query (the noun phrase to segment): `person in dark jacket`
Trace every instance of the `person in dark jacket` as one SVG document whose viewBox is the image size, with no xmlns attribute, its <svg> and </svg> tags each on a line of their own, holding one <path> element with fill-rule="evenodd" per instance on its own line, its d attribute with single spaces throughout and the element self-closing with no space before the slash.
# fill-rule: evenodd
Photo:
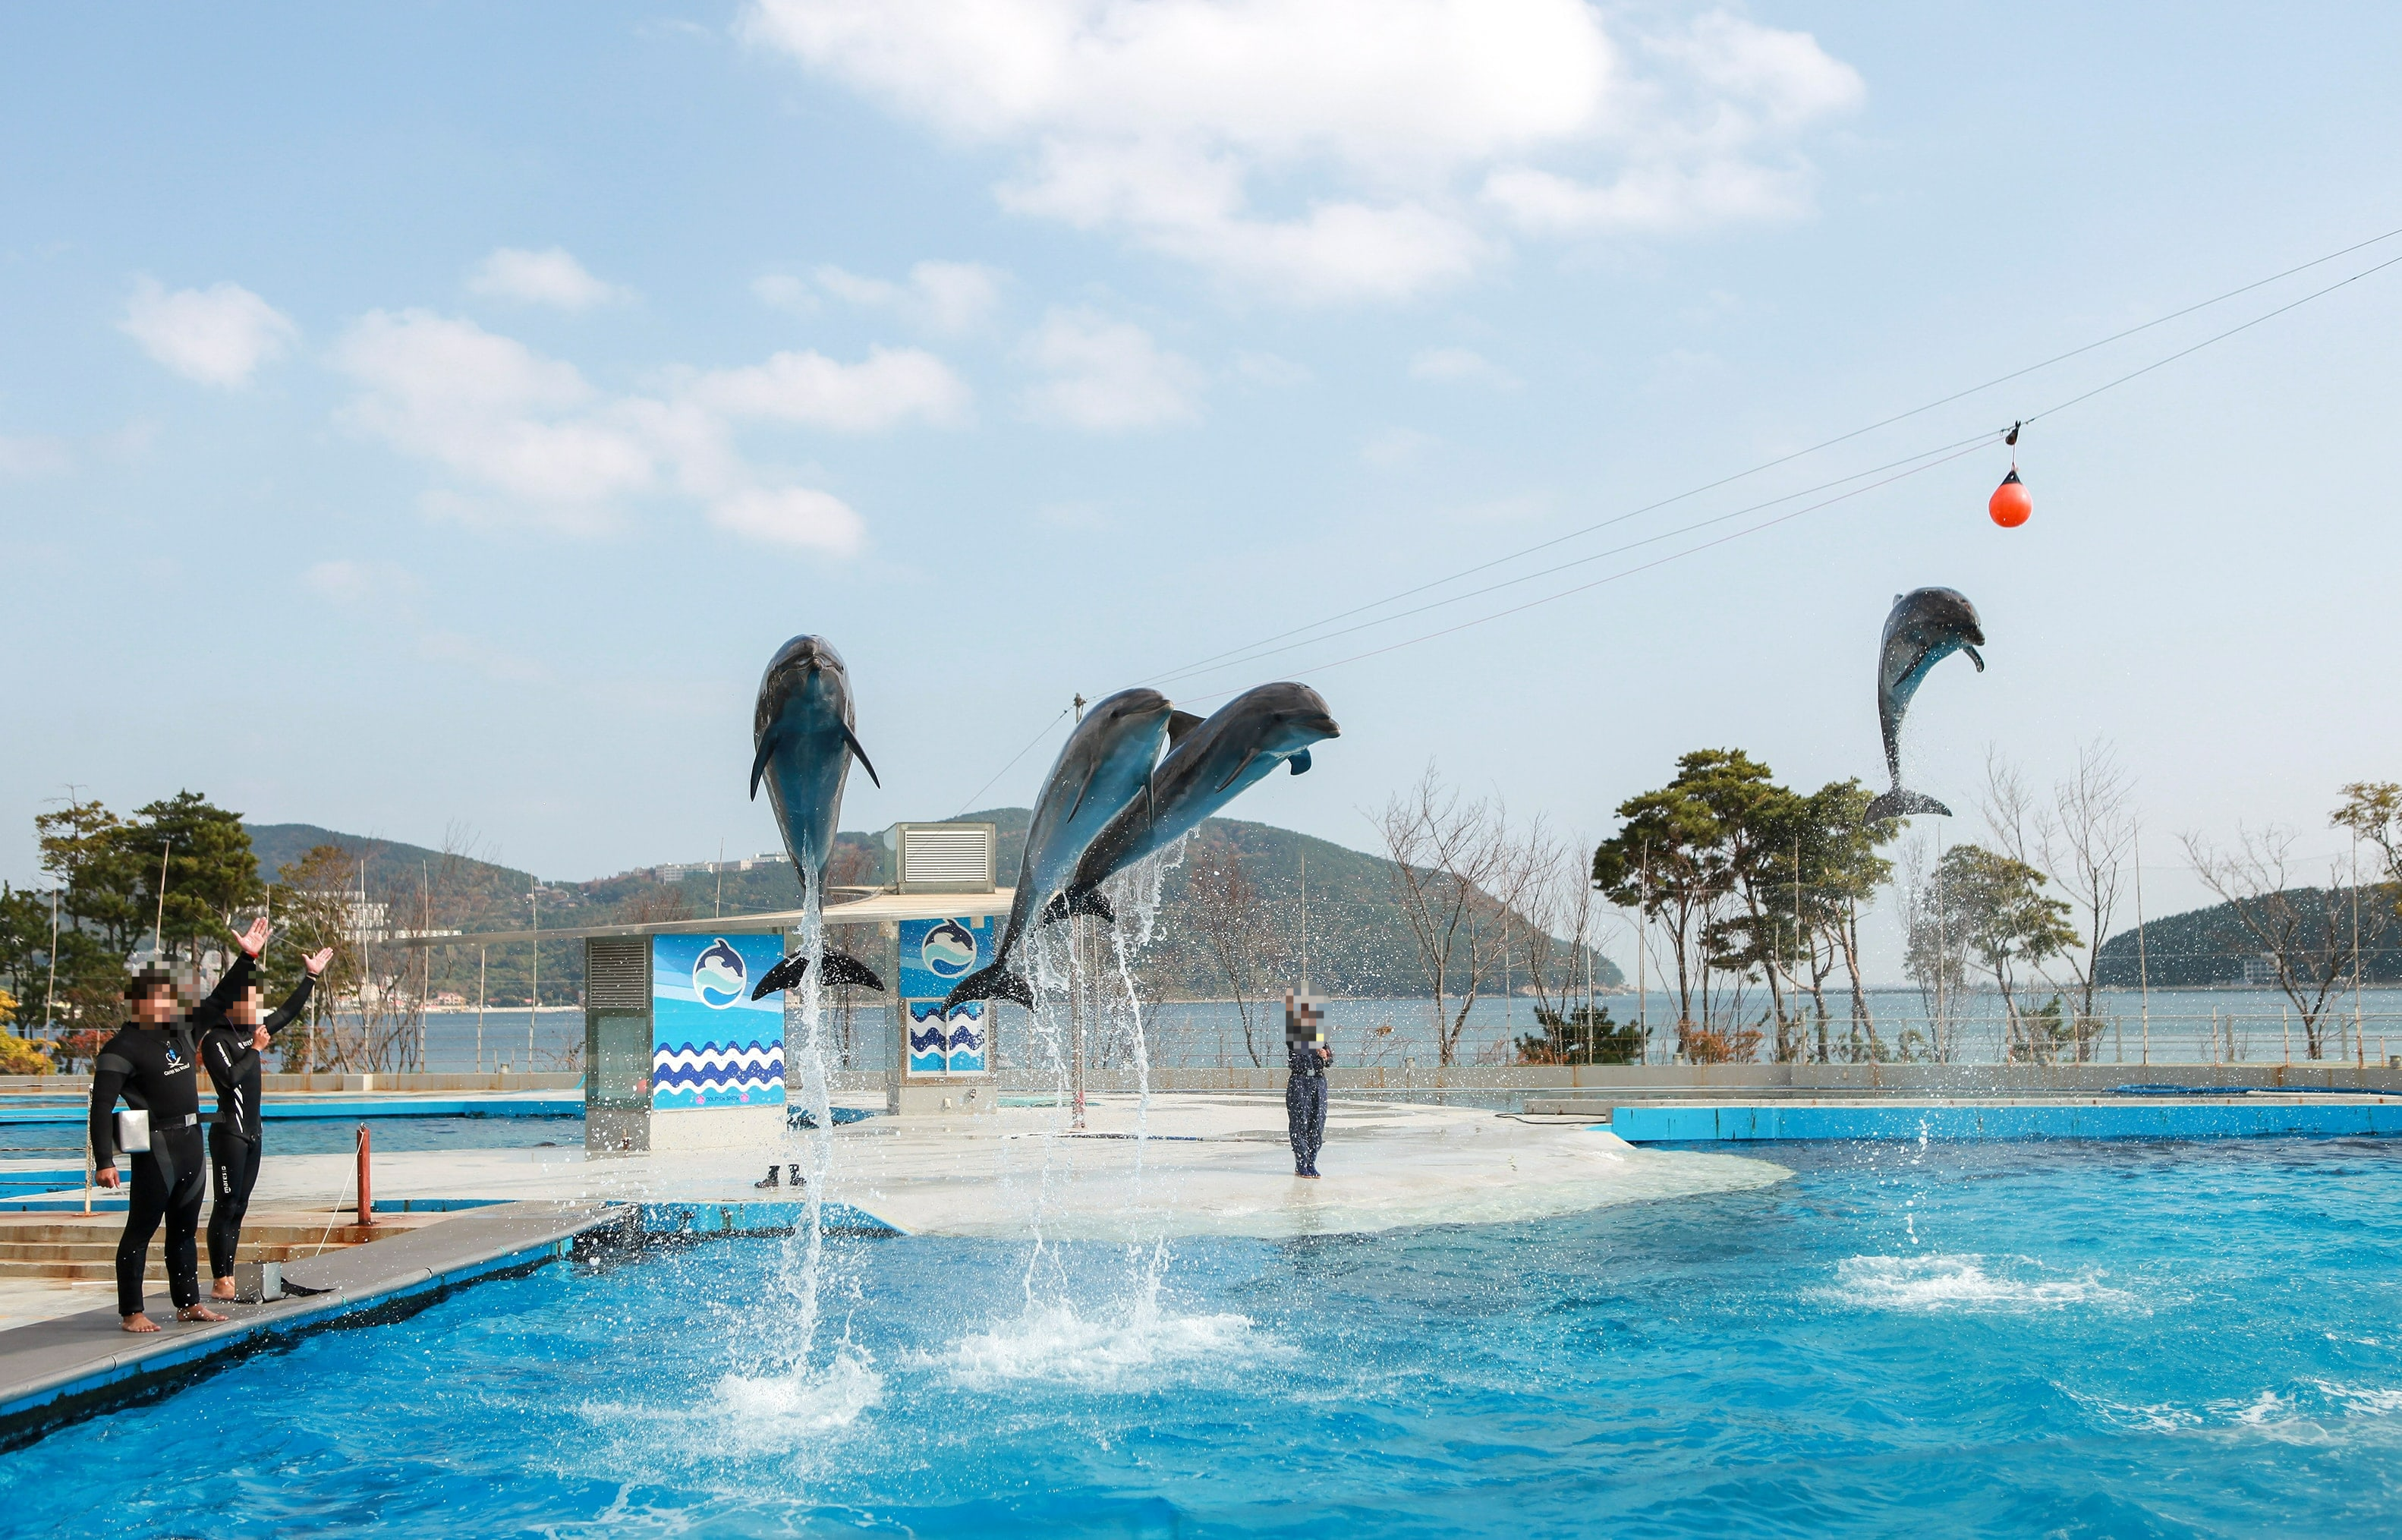
<svg viewBox="0 0 2402 1540">
<path fill-rule="evenodd" d="M 1331 1061 L 1331 1052 L 1322 1037 L 1323 1007 L 1290 990 L 1286 993 L 1287 1039 L 1289 1051 L 1289 1075 L 1286 1090 L 1290 1141 L 1294 1154 L 1297 1178 L 1318 1179 L 1315 1161 L 1323 1143 L 1327 1108 L 1326 1069 Z"/>
<path fill-rule="evenodd" d="M 187 1021 L 180 1019 L 172 979 L 155 966 L 137 976 L 126 992 L 135 1018 L 104 1046 L 96 1058 L 90 1108 L 90 1137 L 99 1182 L 104 1188 L 117 1186 L 115 1104 L 121 1095 L 129 1107 L 146 1114 L 149 1149 L 134 1154 L 126 1225 L 115 1254 L 118 1303 L 123 1330 L 139 1333 L 159 1330 L 145 1312 L 144 1276 L 149 1242 L 164 1218 L 171 1297 L 180 1321 L 216 1322 L 226 1319 L 200 1303 L 195 1239 L 205 1180 L 198 1112 L 198 1051 Z M 269 927 L 262 918 L 242 938 L 242 950 L 255 955 L 265 944 Z M 204 1005 L 221 1010 L 230 995 L 222 982 Z"/>
<path fill-rule="evenodd" d="M 305 977 L 273 1013 L 262 1020 L 260 992 L 255 980 L 256 956 L 244 950 L 207 1002 L 194 1011 L 194 1024 L 200 1029 L 200 1055 L 216 1095 L 216 1111 L 207 1131 L 213 1202 L 206 1233 L 214 1297 L 229 1301 L 237 1297 L 234 1272 L 240 1232 L 263 1155 L 260 1099 L 262 1055 L 271 1045 L 274 1035 L 299 1017 L 311 998 L 316 978 L 334 955 L 330 947 L 304 960 Z"/>
</svg>

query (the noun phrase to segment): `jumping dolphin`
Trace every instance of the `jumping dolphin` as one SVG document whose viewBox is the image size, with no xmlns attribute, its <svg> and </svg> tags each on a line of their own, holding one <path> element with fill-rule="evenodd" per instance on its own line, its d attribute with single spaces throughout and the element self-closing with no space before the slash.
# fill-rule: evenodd
<svg viewBox="0 0 2402 1540">
<path fill-rule="evenodd" d="M 1865 812 L 1871 821 L 1921 813 L 1950 816 L 1950 810 L 1933 798 L 1901 787 L 1898 740 L 1901 723 L 1915 692 L 1934 665 L 1954 650 L 1966 652 L 1981 673 L 1986 666 L 1975 647 L 1985 641 L 1975 607 L 1964 595 L 1949 588 L 1926 587 L 1897 597 L 1884 629 L 1878 673 L 1878 708 L 1892 790 L 1874 798 Z"/>
<path fill-rule="evenodd" d="M 821 904 L 826 863 L 832 852 L 848 767 L 853 755 L 880 787 L 880 781 L 853 730 L 854 712 L 847 669 L 835 649 L 821 637 L 804 634 L 788 641 L 774 656 L 762 677 L 754 712 L 754 756 L 749 792 L 754 801 L 764 780 L 784 840 L 808 901 Z M 883 990 L 884 984 L 868 965 L 845 952 L 825 949 L 823 979 Z M 799 983 L 808 966 L 807 955 L 794 953 L 766 971 L 751 992 L 753 1000 Z"/>
<path fill-rule="evenodd" d="M 1048 774 L 1032 813 L 1009 916 L 992 964 L 961 979 L 946 997 L 945 1012 L 972 1001 L 999 997 L 1030 1007 L 1033 996 L 1025 978 L 1012 967 L 1012 957 L 1027 919 L 1063 886 L 1095 837 L 1124 809 L 1146 799 L 1162 744 L 1175 718 L 1198 720 L 1178 712 L 1159 691 L 1139 687 L 1119 692 L 1095 704 L 1075 727 Z"/>
<path fill-rule="evenodd" d="M 1180 737 L 1155 771 L 1153 796 L 1123 810 L 1084 851 L 1062 896 L 1043 912 L 1045 924 L 1074 913 L 1091 913 L 1113 923 L 1115 919 L 1097 889 L 1108 878 L 1176 841 L 1283 762 L 1298 776 L 1311 768 L 1310 744 L 1341 735 L 1320 694 L 1296 683 L 1275 683 L 1247 690 Z"/>
</svg>

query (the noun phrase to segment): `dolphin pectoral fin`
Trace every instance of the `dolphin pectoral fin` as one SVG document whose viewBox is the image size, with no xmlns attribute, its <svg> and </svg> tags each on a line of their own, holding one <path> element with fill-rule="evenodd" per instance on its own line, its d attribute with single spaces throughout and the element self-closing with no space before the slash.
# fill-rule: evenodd
<svg viewBox="0 0 2402 1540">
<path fill-rule="evenodd" d="M 1312 767 L 1310 751 L 1305 748 L 1287 757 L 1291 773 L 1297 776 L 1307 772 Z"/>
<path fill-rule="evenodd" d="M 1971 659 L 1979 673 L 1985 672 L 1986 664 L 1975 646 L 1963 643 L 1960 649 Z"/>
<path fill-rule="evenodd" d="M 1071 821 L 1097 778 L 1097 763 L 1093 767 L 1088 769 L 1084 779 L 1078 786 L 1076 795 L 1068 811 L 1067 817 Z"/>
<path fill-rule="evenodd" d="M 1214 789 L 1218 791 L 1223 791 L 1233 784 L 1257 756 L 1259 751 L 1253 750 L 1245 756 L 1218 784 Z"/>
<path fill-rule="evenodd" d="M 849 953 L 830 949 L 823 953 L 821 982 L 864 988 L 877 992 L 884 992 L 886 986 L 878 976 L 869 965 Z"/>
<path fill-rule="evenodd" d="M 1953 815 L 1947 807 L 1930 797 L 1897 786 L 1893 790 L 1875 798 L 1865 811 L 1865 820 L 1875 822 L 1900 817 L 1925 814 L 1949 817 Z"/>
<path fill-rule="evenodd" d="M 1166 741 L 1171 749 L 1194 728 L 1205 719 L 1198 715 L 1181 710 L 1173 710 L 1168 719 L 1166 733 Z"/>
<path fill-rule="evenodd" d="M 808 960 L 806 954 L 796 953 L 785 957 L 763 975 L 751 992 L 750 999 L 755 1002 L 770 993 L 794 987 L 800 983 L 807 971 Z"/>
<path fill-rule="evenodd" d="M 1005 964 L 996 964 L 970 975 L 954 987 L 946 998 L 943 1008 L 946 1019 L 952 1010 L 977 1000 L 1005 999 L 1031 1010 L 1033 1005 L 1032 996 L 1025 979 L 1008 969 Z"/>
<path fill-rule="evenodd" d="M 855 756 L 870 776 L 872 782 L 880 789 L 880 779 L 851 728 L 844 724 L 841 728 L 843 736 L 850 753 Z"/>
<path fill-rule="evenodd" d="M 761 739 L 756 750 L 751 772 L 749 796 L 751 800 L 755 800 L 757 792 L 766 769 L 771 757 L 776 739 L 772 732 Z"/>
</svg>

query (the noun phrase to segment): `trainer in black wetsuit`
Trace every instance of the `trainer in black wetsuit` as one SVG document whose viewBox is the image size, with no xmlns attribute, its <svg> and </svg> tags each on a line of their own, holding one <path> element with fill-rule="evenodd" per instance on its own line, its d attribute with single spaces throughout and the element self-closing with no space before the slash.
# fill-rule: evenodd
<svg viewBox="0 0 2402 1540">
<path fill-rule="evenodd" d="M 214 1199 L 207 1233 L 210 1266 L 219 1297 L 229 1297 L 241 1228 L 260 1166 L 263 1133 L 260 1108 L 261 1061 L 256 1034 L 262 1031 L 270 1038 L 299 1017 L 313 991 L 314 974 L 307 975 L 275 1012 L 260 1023 L 252 1005 L 248 1022 L 232 1020 L 254 987 L 255 956 L 242 952 L 208 1001 L 194 1012 L 194 1024 L 201 1029 L 200 1057 L 216 1093 L 216 1111 L 207 1131 Z"/>
<path fill-rule="evenodd" d="M 118 1310 L 131 1330 L 155 1329 L 134 1322 L 144 1315 L 144 1276 L 147 1248 L 163 1216 L 167 1227 L 165 1253 L 172 1298 L 180 1312 L 200 1311 L 195 1238 L 205 1179 L 198 1111 L 198 1051 L 186 1021 L 159 1019 L 172 1010 L 173 986 L 162 973 L 140 976 L 128 990 L 141 1020 L 129 1023 L 102 1047 L 96 1059 L 89 1120 L 92 1154 L 104 1186 L 117 1186 L 115 1106 L 120 1095 L 131 1107 L 148 1111 L 151 1149 L 134 1155 L 126 1225 L 116 1251 Z M 165 1012 L 155 1004 L 161 993 L 169 1005 Z"/>
<path fill-rule="evenodd" d="M 1316 1159 L 1323 1142 L 1327 1110 L 1327 1083 L 1324 1071 L 1332 1054 L 1320 1044 L 1307 1039 L 1289 1043 L 1289 1075 L 1286 1090 L 1290 1140 L 1294 1156 L 1297 1176 L 1317 1178 Z"/>
</svg>

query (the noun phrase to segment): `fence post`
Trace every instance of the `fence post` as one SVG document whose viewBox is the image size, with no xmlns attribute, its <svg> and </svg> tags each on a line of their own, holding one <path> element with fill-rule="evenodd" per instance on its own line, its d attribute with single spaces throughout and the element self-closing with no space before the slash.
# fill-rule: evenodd
<svg viewBox="0 0 2402 1540">
<path fill-rule="evenodd" d="M 363 1123 L 357 1127 L 356 1154 L 356 1223 L 363 1228 L 377 1224 L 373 1210 L 370 1182 L 371 1134 L 368 1126 Z"/>
</svg>

